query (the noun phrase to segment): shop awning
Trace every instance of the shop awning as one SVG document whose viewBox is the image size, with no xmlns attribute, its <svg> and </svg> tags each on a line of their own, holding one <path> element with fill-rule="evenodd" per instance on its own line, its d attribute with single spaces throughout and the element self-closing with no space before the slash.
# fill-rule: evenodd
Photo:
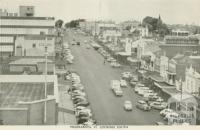
<svg viewBox="0 0 200 130">
<path fill-rule="evenodd" d="M 145 77 L 150 78 L 155 81 L 158 82 L 163 82 L 164 81 L 162 77 L 160 76 L 159 72 L 153 71 L 147 71 L 149 72 L 145 73 L 144 77 L 145 75 Z"/>
<path fill-rule="evenodd" d="M 118 52 L 117 55 L 126 56 L 131 56 L 131 53 L 123 52 Z"/>
</svg>

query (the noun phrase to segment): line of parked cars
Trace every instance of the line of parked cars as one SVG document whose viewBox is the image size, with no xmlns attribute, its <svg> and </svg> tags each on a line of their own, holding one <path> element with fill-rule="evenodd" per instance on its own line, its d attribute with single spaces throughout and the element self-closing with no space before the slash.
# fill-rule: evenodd
<svg viewBox="0 0 200 130">
<path fill-rule="evenodd" d="M 167 108 L 167 104 L 162 97 L 158 96 L 159 95 L 148 87 L 145 87 L 145 85 L 140 83 L 136 84 L 136 85 L 134 89 L 136 91 L 134 92 L 143 97 L 143 101 L 147 102 L 147 103 L 150 107 L 155 109 L 160 110 Z"/>
<path fill-rule="evenodd" d="M 102 48 L 99 48 L 98 51 L 106 60 L 108 62 L 109 62 L 111 67 L 115 68 L 119 68 L 122 66 L 117 62 L 118 61 L 114 58 L 107 52 Z"/>
<path fill-rule="evenodd" d="M 69 46 L 68 44 L 64 44 L 63 49 L 64 49 L 63 54 L 63 58 L 68 64 L 72 64 L 74 59 L 74 57 L 71 53 L 71 49 L 70 51 Z"/>
<path fill-rule="evenodd" d="M 72 73 L 68 75 L 68 76 L 72 83 L 71 88 L 70 86 L 69 91 L 71 95 L 71 99 L 72 99 L 74 104 L 75 114 L 77 118 L 77 123 L 83 125 L 92 125 L 96 124 L 96 121 L 93 119 L 91 118 L 93 117 L 92 112 L 90 108 L 90 104 L 87 99 L 87 96 L 84 90 L 84 87 L 81 82 L 80 77 L 77 73 Z"/>
</svg>

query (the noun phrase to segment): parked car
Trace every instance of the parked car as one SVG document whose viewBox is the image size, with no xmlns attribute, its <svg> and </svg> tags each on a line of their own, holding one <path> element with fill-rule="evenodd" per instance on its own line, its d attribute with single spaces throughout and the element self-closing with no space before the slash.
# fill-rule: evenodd
<svg viewBox="0 0 200 130">
<path fill-rule="evenodd" d="M 92 117 L 92 115 L 91 110 L 87 108 L 88 109 L 83 109 L 76 112 L 77 117 L 78 116 L 82 114 L 83 115 L 84 114 L 88 116 L 88 117 Z"/>
<path fill-rule="evenodd" d="M 166 125 L 162 122 L 156 122 L 155 125 Z"/>
<path fill-rule="evenodd" d="M 110 66 L 111 64 L 111 67 L 116 68 L 122 67 L 121 66 L 119 63 L 115 62 L 111 62 Z"/>
<path fill-rule="evenodd" d="M 80 124 L 82 124 L 89 121 L 90 118 L 81 118 L 79 119 L 78 119 L 77 123 Z"/>
<path fill-rule="evenodd" d="M 149 94 L 153 93 L 153 90 L 147 89 L 139 89 L 138 94 L 142 96 L 146 94 Z M 143 88 L 142 86 L 141 88 Z"/>
<path fill-rule="evenodd" d="M 135 87 L 135 89 L 134 89 L 136 93 L 139 93 L 139 91 L 148 90 L 150 89 L 147 87 Z M 140 91 L 140 93 L 141 93 L 141 92 Z"/>
<path fill-rule="evenodd" d="M 76 43 L 75 42 L 71 42 L 71 45 L 76 45 Z"/>
<path fill-rule="evenodd" d="M 76 104 L 76 108 L 78 106 L 85 106 L 85 107 L 89 106 L 90 103 L 86 101 L 82 101 L 84 102 L 80 102 Z"/>
<path fill-rule="evenodd" d="M 77 99 L 72 102 L 75 104 L 77 104 L 83 102 L 87 102 L 87 99 Z"/>
<path fill-rule="evenodd" d="M 79 107 L 75 107 L 75 109 L 76 111 L 88 108 L 83 106 L 77 106 Z"/>
<path fill-rule="evenodd" d="M 108 57 L 107 60 L 109 62 L 110 62 L 115 58 L 109 57 Z"/>
<path fill-rule="evenodd" d="M 155 95 L 151 95 L 149 98 L 150 101 L 155 101 L 160 97 L 156 95 Z"/>
<path fill-rule="evenodd" d="M 158 94 L 154 92 L 152 93 L 145 93 L 143 96 L 143 98 L 147 101 L 152 101 L 152 98 L 155 98 L 156 100 L 155 96 L 158 97 L 157 95 Z"/>
<path fill-rule="evenodd" d="M 166 108 L 167 109 L 162 109 L 164 110 L 160 111 L 160 115 L 162 116 L 166 116 L 168 113 L 172 113 L 174 111 L 172 109 Z"/>
<path fill-rule="evenodd" d="M 175 112 L 170 112 L 172 113 L 167 113 L 164 118 L 164 120 L 171 121 L 169 120 L 174 120 L 174 121 L 179 119 L 179 114 Z"/>
<path fill-rule="evenodd" d="M 137 101 L 136 106 L 136 107 L 142 110 L 148 111 L 152 108 L 145 102 L 146 101 L 141 100 Z"/>
<path fill-rule="evenodd" d="M 118 80 L 111 80 L 111 88 L 113 89 L 118 88 L 116 89 L 120 88 L 120 81 Z"/>
<path fill-rule="evenodd" d="M 154 102 L 150 103 L 151 108 L 157 109 L 158 110 L 162 110 L 166 108 L 167 107 L 167 103 L 163 102 Z"/>
<path fill-rule="evenodd" d="M 128 100 L 124 102 L 124 109 L 128 111 L 132 111 L 132 102 Z"/>
<path fill-rule="evenodd" d="M 155 100 L 158 102 L 163 102 L 165 100 L 163 98 L 159 97 L 157 97 L 159 98 Z"/>
<path fill-rule="evenodd" d="M 123 87 L 127 87 L 127 82 L 124 80 L 120 80 L 120 86 Z"/>
<path fill-rule="evenodd" d="M 96 121 L 95 121 L 91 119 L 91 120 L 86 121 L 88 122 L 83 123 L 83 125 L 88 125 L 89 126 L 97 124 L 96 123 Z"/>
<path fill-rule="evenodd" d="M 123 72 L 122 74 L 122 78 L 125 79 L 131 79 L 132 75 L 131 72 Z"/>
<path fill-rule="evenodd" d="M 123 90 L 122 92 L 121 88 L 115 89 L 117 88 L 113 89 L 113 93 L 114 92 L 116 96 L 123 96 Z"/>
<path fill-rule="evenodd" d="M 77 45 L 80 45 L 80 42 L 77 42 Z"/>
</svg>

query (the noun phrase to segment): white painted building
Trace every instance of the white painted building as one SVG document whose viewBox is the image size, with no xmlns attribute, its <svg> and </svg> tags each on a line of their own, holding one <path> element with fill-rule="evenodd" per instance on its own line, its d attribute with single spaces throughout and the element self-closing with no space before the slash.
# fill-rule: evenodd
<svg viewBox="0 0 200 130">
<path fill-rule="evenodd" d="M 54 56 L 55 44 L 55 38 L 53 37 L 48 37 L 40 35 L 27 35 L 25 36 L 18 36 L 15 41 L 15 48 L 14 55 L 17 56 L 44 56 L 45 52 L 45 44 L 49 46 L 47 48 L 48 56 Z"/>
<path fill-rule="evenodd" d="M 114 23 L 100 22 L 96 22 L 95 24 L 95 28 L 93 28 L 92 33 L 94 35 L 98 35 L 102 34 L 105 30 L 118 30 L 119 29 L 118 25 L 117 25 Z"/>
<path fill-rule="evenodd" d="M 131 33 L 137 30 L 140 32 L 140 36 L 143 37 L 148 37 L 149 35 L 149 31 L 147 26 L 145 27 L 137 26 L 139 27 L 131 27 L 130 31 Z"/>
<path fill-rule="evenodd" d="M 169 63 L 168 65 L 169 61 L 169 58 L 168 57 L 164 55 L 165 56 L 161 56 L 160 59 L 160 76 L 164 78 L 164 79 L 166 82 L 168 78 L 167 77 L 167 73 L 169 66 L 168 67 Z"/>
<path fill-rule="evenodd" d="M 186 68 L 186 76 L 185 83 L 185 87 L 183 87 L 183 91 L 190 93 L 190 94 L 199 95 L 200 85 L 200 73 L 193 68 L 192 65 L 190 67 Z"/>
<path fill-rule="evenodd" d="M 102 41 L 108 42 L 112 42 L 112 40 L 115 44 L 120 36 L 121 38 L 121 32 L 118 30 L 106 30 L 104 31 L 103 31 L 101 36 L 100 37 L 104 40 Z"/>
<path fill-rule="evenodd" d="M 49 37 L 54 37 L 54 26 L 55 22 L 53 17 L 28 17 L 10 16 L 1 16 L 0 19 L 0 50 L 1 54 L 9 55 L 13 55 L 15 50 L 15 43 L 18 36 L 33 35 L 39 35 L 41 34 L 46 35 Z"/>
</svg>

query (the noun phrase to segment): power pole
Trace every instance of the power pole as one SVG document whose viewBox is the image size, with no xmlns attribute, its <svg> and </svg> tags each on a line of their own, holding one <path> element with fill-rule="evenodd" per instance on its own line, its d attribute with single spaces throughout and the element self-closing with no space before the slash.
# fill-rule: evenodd
<svg viewBox="0 0 200 130">
<path fill-rule="evenodd" d="M 47 43 L 45 46 L 45 100 L 44 113 L 44 124 L 46 124 L 47 120 L 46 118 L 47 114 L 47 105 L 46 101 L 47 97 L 47 60 L 48 56 L 47 47 Z M 47 41 L 47 40 L 46 39 L 46 41 Z"/>
<path fill-rule="evenodd" d="M 48 50 L 47 52 L 48 46 L 50 46 L 52 45 L 47 43 L 48 39 L 47 41 L 47 36 L 43 36 L 45 37 L 45 43 L 39 46 L 44 46 L 45 50 L 44 57 L 45 55 L 45 69 L 44 76 L 45 80 L 44 84 L 45 82 L 44 87 L 44 102 L 45 100 L 44 105 L 44 119 L 43 120 L 45 125 L 47 121 L 46 114 L 47 116 L 47 102 L 46 104 L 47 96 L 47 84 L 48 80 L 47 82 L 47 76 L 48 68 L 47 64 L 48 60 L 47 62 L 48 56 Z"/>
</svg>

